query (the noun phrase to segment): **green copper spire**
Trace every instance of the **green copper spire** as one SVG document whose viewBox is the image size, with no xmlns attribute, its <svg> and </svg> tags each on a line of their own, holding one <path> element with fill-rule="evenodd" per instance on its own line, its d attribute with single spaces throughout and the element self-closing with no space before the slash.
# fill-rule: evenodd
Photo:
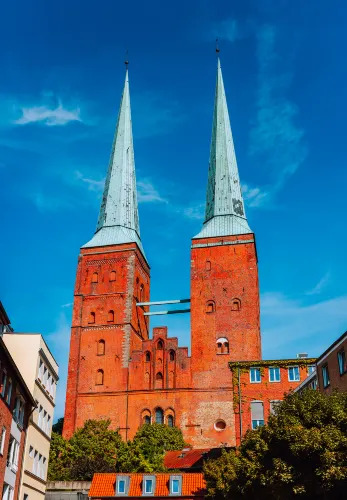
<svg viewBox="0 0 347 500">
<path fill-rule="evenodd" d="M 206 202 L 205 218 L 202 229 L 194 238 L 214 237 L 252 233 L 246 217 L 232 135 L 220 63 L 218 58 L 217 79 L 215 97 L 212 133 Z"/>
<path fill-rule="evenodd" d="M 96 231 L 93 237 L 84 247 L 93 247 L 109 245 L 115 245 L 134 242 L 138 245 L 144 255 L 142 244 L 140 238 L 135 168 L 129 87 L 128 68 L 126 72 L 125 82 L 114 140 L 103 195 Z"/>
</svg>

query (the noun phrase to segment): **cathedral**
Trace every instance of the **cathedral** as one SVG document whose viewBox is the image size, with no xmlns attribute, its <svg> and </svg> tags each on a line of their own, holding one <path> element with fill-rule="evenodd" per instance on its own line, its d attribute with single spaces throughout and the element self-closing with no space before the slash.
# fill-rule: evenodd
<svg viewBox="0 0 347 500">
<path fill-rule="evenodd" d="M 198 449 L 237 445 L 246 430 L 263 424 L 285 392 L 297 386 L 307 375 L 313 362 L 304 356 L 291 360 L 262 360 L 261 346 L 258 271 L 255 236 L 249 226 L 246 216 L 220 64 L 218 59 L 211 145 L 204 221 L 200 231 L 191 241 L 191 277 L 190 300 L 191 328 L 191 357 L 187 347 L 179 346 L 178 339 L 169 335 L 166 327 L 154 328 L 151 336 L 149 326 L 150 288 L 150 267 L 141 240 L 139 224 L 128 74 L 127 70 L 113 145 L 95 235 L 80 248 L 74 295 L 64 427 L 63 436 L 68 437 L 88 419 L 110 419 L 112 428 L 118 429 L 124 440 L 132 439 L 142 424 L 161 423 L 181 428 L 186 441 Z"/>
</svg>

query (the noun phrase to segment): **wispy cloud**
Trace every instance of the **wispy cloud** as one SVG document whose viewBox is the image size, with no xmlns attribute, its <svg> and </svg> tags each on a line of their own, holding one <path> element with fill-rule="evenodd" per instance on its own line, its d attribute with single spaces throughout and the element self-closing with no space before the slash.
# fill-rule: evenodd
<svg viewBox="0 0 347 500">
<path fill-rule="evenodd" d="M 301 351 L 307 352 L 311 355 L 318 355 L 336 338 L 346 329 L 347 319 L 347 295 L 306 305 L 303 299 L 293 300 L 280 293 L 266 293 L 261 296 L 261 302 L 264 354 L 267 358 L 285 356 L 290 357 Z"/>
<path fill-rule="evenodd" d="M 212 37 L 221 40 L 225 40 L 229 42 L 234 42 L 241 39 L 245 38 L 251 34 L 255 27 L 255 23 L 251 20 L 247 20 L 246 22 L 242 22 L 232 17 L 231 17 L 218 22 L 214 23 L 211 29 L 209 39 Z"/>
<path fill-rule="evenodd" d="M 138 181 L 137 184 L 137 189 L 138 201 L 139 203 L 158 202 L 168 203 L 168 201 L 160 195 L 157 189 L 149 178 L 145 178 Z"/>
<path fill-rule="evenodd" d="M 74 304 L 71 302 L 69 303 L 64 304 L 60 307 L 65 308 L 69 308 Z"/>
<path fill-rule="evenodd" d="M 56 211 L 62 209 L 72 208 L 72 204 L 69 201 L 62 197 L 58 197 L 40 192 L 35 192 L 30 194 L 29 198 L 39 211 L 43 213 L 45 212 Z"/>
<path fill-rule="evenodd" d="M 62 126 L 72 122 L 82 122 L 80 108 L 73 109 L 69 109 L 63 106 L 63 105 L 60 101 L 57 107 L 50 107 L 46 105 L 27 107 L 21 107 L 22 116 L 12 122 L 18 125 L 25 125 L 35 123 L 40 123 L 49 126 Z"/>
<path fill-rule="evenodd" d="M 77 170 L 75 173 L 77 179 L 84 183 L 85 183 L 88 188 L 88 190 L 93 191 L 102 192 L 105 182 L 105 178 L 99 180 L 90 178 L 91 177 L 85 177 L 81 172 Z"/>
<path fill-rule="evenodd" d="M 183 215 L 189 219 L 196 220 L 202 220 L 204 219 L 205 211 L 205 203 L 199 202 L 198 202 L 194 204 L 191 204 L 187 207 L 183 209 Z"/>
<path fill-rule="evenodd" d="M 331 276 L 330 272 L 327 272 L 319 281 L 314 287 L 314 288 L 306 293 L 306 295 L 317 295 L 321 293 L 325 288 L 328 284 L 330 282 Z"/>
<path fill-rule="evenodd" d="M 263 25 L 257 29 L 257 53 L 258 75 L 258 87 L 256 103 L 256 118 L 250 133 L 250 140 L 249 153 L 263 164 L 273 178 L 272 194 L 279 190 L 284 184 L 295 172 L 306 159 L 308 152 L 308 148 L 304 139 L 304 130 L 297 124 L 299 112 L 298 106 L 287 97 L 287 91 L 293 77 L 293 68 L 285 67 L 281 72 L 280 68 L 283 64 L 283 59 L 277 51 L 278 32 L 273 25 Z"/>
<path fill-rule="evenodd" d="M 254 208 L 260 207 L 267 203 L 269 195 L 267 191 L 262 189 L 258 187 L 253 187 L 247 184 L 242 184 L 242 190 L 244 199 L 247 206 Z"/>
</svg>

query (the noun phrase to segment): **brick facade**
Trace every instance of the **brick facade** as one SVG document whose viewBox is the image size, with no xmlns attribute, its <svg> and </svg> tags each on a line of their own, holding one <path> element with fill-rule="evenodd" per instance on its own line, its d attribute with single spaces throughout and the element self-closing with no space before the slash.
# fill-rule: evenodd
<svg viewBox="0 0 347 500">
<path fill-rule="evenodd" d="M 317 360 L 317 364 L 316 373 L 318 381 L 318 387 L 320 391 L 325 393 L 330 394 L 335 390 L 343 391 L 347 391 L 347 331 L 342 336 L 333 343 Z M 323 377 L 323 372 L 327 373 L 327 376 Z"/>
</svg>

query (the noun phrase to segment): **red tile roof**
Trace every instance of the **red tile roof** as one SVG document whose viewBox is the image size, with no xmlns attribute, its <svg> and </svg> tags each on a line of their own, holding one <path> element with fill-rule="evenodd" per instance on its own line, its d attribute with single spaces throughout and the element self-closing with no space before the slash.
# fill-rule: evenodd
<svg viewBox="0 0 347 500">
<path fill-rule="evenodd" d="M 204 455 L 208 453 L 211 449 L 191 449 L 184 451 L 185 450 L 171 451 L 166 452 L 164 460 L 164 464 L 167 469 L 182 469 L 194 467 L 194 465 L 198 465 L 198 461 L 201 464 L 202 459 Z"/>
<path fill-rule="evenodd" d="M 130 474 L 120 474 L 121 476 L 130 476 L 130 485 L 127 497 L 142 497 L 142 483 L 144 475 L 155 475 L 156 477 L 155 497 L 170 496 L 169 485 L 170 474 L 166 473 L 148 474 L 143 474 L 134 473 Z M 108 497 L 115 497 L 115 486 L 117 474 L 115 473 L 96 473 L 94 475 L 89 493 L 89 497 L 95 498 Z M 182 493 L 181 497 L 202 496 L 205 494 L 205 490 L 206 484 L 202 473 L 182 473 Z"/>
</svg>

